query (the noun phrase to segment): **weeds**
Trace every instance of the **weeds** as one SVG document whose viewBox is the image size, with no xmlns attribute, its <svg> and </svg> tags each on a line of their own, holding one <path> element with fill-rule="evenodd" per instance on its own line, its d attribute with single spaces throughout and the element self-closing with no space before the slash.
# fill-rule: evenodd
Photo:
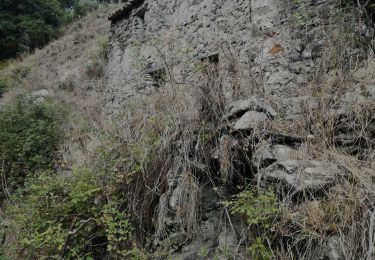
<svg viewBox="0 0 375 260">
<path fill-rule="evenodd" d="M 92 56 L 92 60 L 86 64 L 86 73 L 89 77 L 90 78 L 101 78 L 103 74 L 104 66 L 107 56 L 108 40 L 104 38 L 103 38 L 98 41 L 97 45 L 97 49 L 93 55 Z"/>
<path fill-rule="evenodd" d="M 224 202 L 225 207 L 228 207 L 232 214 L 238 214 L 243 217 L 246 222 L 249 226 L 248 229 L 255 235 L 255 239 L 249 242 L 248 250 L 254 259 L 269 259 L 273 256 L 271 249 L 269 248 L 270 238 L 270 231 L 279 212 L 276 196 L 272 190 L 268 190 L 253 188 L 244 191 L 235 196 L 231 201 Z"/>
<path fill-rule="evenodd" d="M 53 168 L 58 158 L 57 150 L 62 137 L 60 130 L 60 125 L 63 119 L 63 115 L 62 110 L 51 101 L 40 101 L 20 95 L 13 104 L 8 104 L 0 108 L 0 144 L 2 168 L 1 172 L 2 178 L 2 197 L 22 185 L 23 179 L 28 173 L 40 170 L 49 169 Z"/>
<path fill-rule="evenodd" d="M 6 92 L 9 87 L 7 83 L 2 80 L 0 80 L 0 98 L 2 97 L 5 92 Z"/>
<path fill-rule="evenodd" d="M 111 200 L 102 196 L 103 189 L 97 179 L 97 175 L 87 169 L 77 168 L 73 170 L 72 176 L 65 176 L 50 172 L 37 173 L 28 177 L 24 189 L 14 194 L 6 206 L 2 221 L 8 224 L 5 230 L 19 231 L 15 233 L 8 232 L 4 247 L 9 257 L 58 257 L 66 259 L 74 259 L 78 257 L 87 258 L 100 257 L 109 253 L 113 256 L 123 257 L 129 254 L 135 254 L 135 250 L 132 236 L 133 230 L 126 213 L 121 208 L 121 204 L 114 199 L 115 194 L 111 194 Z M 133 248 L 132 252 L 127 250 Z"/>
</svg>

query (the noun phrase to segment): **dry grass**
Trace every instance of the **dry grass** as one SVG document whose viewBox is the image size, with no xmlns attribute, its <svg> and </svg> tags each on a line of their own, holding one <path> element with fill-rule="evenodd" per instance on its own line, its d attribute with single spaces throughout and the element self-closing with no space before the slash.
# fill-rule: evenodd
<svg viewBox="0 0 375 260">
<path fill-rule="evenodd" d="M 293 252 L 304 259 L 310 259 L 317 251 L 322 250 L 325 241 L 330 237 L 338 237 L 339 245 L 336 250 L 343 253 L 345 259 L 372 259 L 374 256 L 374 251 L 372 247 L 372 242 L 374 238 L 373 216 L 374 186 L 373 178 L 375 173 L 375 166 L 373 162 L 365 162 L 346 155 L 341 154 L 336 151 L 326 151 L 326 155 L 330 157 L 330 160 L 346 166 L 352 175 L 349 179 L 343 180 L 340 184 L 329 190 L 325 197 L 314 200 L 302 201 L 302 203 L 295 207 L 288 203 L 284 205 L 285 209 L 282 215 L 281 226 L 280 226 L 283 236 L 292 237 L 295 245 Z M 289 255 L 286 257 L 293 257 Z"/>
<path fill-rule="evenodd" d="M 72 121 L 64 126 L 67 135 L 66 142 L 61 145 L 61 154 L 64 159 L 61 166 L 64 169 L 68 169 L 75 164 L 88 164 L 97 144 L 95 129 L 99 128 L 101 117 L 102 78 L 98 77 L 90 77 L 87 73 L 87 65 L 95 61 L 96 56 L 103 51 L 100 45 L 109 33 L 109 22 L 107 18 L 112 11 L 118 8 L 118 5 L 109 5 L 91 13 L 63 29 L 62 36 L 34 53 L 9 62 L 8 66 L 0 71 L 0 78 L 14 78 L 14 71 L 20 71 L 24 68 L 28 68 L 28 72 L 19 76 L 20 78 L 0 102 L 4 103 L 12 101 L 14 97 L 20 94 L 44 89 L 48 90 L 50 96 L 66 105 L 70 109 Z"/>
<path fill-rule="evenodd" d="M 375 165 L 373 161 L 375 133 L 374 129 L 375 117 L 375 108 L 373 99 L 362 90 L 364 85 L 374 83 L 374 77 L 368 72 L 374 69 L 374 56 L 371 48 L 358 49 L 356 55 L 348 56 L 341 50 L 349 46 L 353 48 L 352 39 L 337 38 L 332 40 L 332 45 L 327 47 L 326 52 L 311 83 L 311 95 L 318 100 L 317 109 L 310 110 L 307 105 L 303 116 L 286 121 L 282 119 L 276 121 L 272 127 L 286 133 L 294 133 L 306 139 L 297 152 L 296 157 L 302 159 L 310 159 L 334 162 L 344 167 L 346 171 L 350 173 L 348 177 L 340 179 L 338 184 L 325 192 L 323 197 L 318 197 L 314 199 L 300 200 L 296 204 L 290 197 L 283 198 L 281 219 L 279 223 L 280 235 L 290 241 L 274 252 L 281 259 L 311 259 L 324 250 L 329 240 L 334 238 L 336 243 L 335 250 L 345 259 L 371 259 L 375 258 L 374 245 L 374 184 Z M 347 136 L 349 141 L 341 141 L 343 136 Z M 309 135 L 310 139 L 305 137 Z"/>
</svg>

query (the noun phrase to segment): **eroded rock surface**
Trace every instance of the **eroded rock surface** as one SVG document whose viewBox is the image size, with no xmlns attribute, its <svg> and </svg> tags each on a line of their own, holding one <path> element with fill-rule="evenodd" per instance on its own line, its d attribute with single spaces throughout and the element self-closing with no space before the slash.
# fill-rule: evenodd
<svg viewBox="0 0 375 260">
<path fill-rule="evenodd" d="M 272 107 L 270 103 L 266 100 L 262 98 L 258 97 L 251 97 L 251 98 L 244 100 L 238 100 L 231 103 L 229 107 L 229 112 L 226 116 L 225 118 L 230 120 L 231 119 L 236 118 L 244 114 L 249 111 L 253 111 L 263 113 L 270 117 L 271 118 L 276 117 L 277 113 Z"/>
<path fill-rule="evenodd" d="M 262 129 L 266 128 L 267 122 L 268 122 L 268 118 L 266 114 L 259 112 L 254 111 L 250 111 L 248 112 L 247 112 L 238 120 L 234 126 L 235 131 L 236 130 L 247 130 Z"/>
<path fill-rule="evenodd" d="M 197 71 L 207 73 L 207 64 L 213 68 L 213 75 L 205 75 L 216 82 L 222 91 L 223 106 L 219 106 L 223 125 L 208 142 L 211 146 L 206 148 L 212 158 L 197 158 L 198 140 L 192 140 L 187 149 L 190 158 L 176 156 L 174 160 L 185 160 L 188 166 L 183 169 L 173 167 L 168 176 L 168 187 L 159 197 L 156 225 L 157 246 L 169 245 L 174 259 L 197 259 L 197 254 L 205 247 L 210 248 L 208 254 L 227 246 L 244 243 L 239 238 L 241 220 L 236 220 L 236 229 L 224 221 L 227 213 L 220 202 L 231 198 L 238 188 L 244 188 L 248 183 L 267 186 L 277 186 L 296 193 L 321 191 L 336 184 L 347 173 L 339 164 L 334 162 L 294 158 L 294 154 L 300 152 L 302 146 L 314 141 L 314 136 L 308 133 L 333 121 L 334 143 L 337 147 L 351 149 L 368 149 L 368 142 L 362 144 L 363 137 L 341 122 L 351 117 L 349 112 L 333 109 L 332 114 L 322 113 L 325 99 L 334 100 L 334 96 L 330 94 L 320 98 L 321 92 L 312 93 L 313 75 L 322 65 L 325 49 L 339 26 L 346 26 L 333 19 L 340 4 L 333 0 L 320 1 L 308 0 L 293 1 L 285 0 L 133 0 L 129 6 L 114 15 L 109 43 L 108 62 L 105 73 L 105 116 L 121 112 L 123 107 L 135 97 L 149 95 L 168 87 L 187 89 L 194 100 L 197 86 L 209 93 L 211 85 L 204 81 Z M 374 99 L 374 90 L 371 84 L 361 85 L 358 81 L 358 86 L 345 96 L 347 104 Z M 273 126 L 279 118 L 298 121 L 305 129 L 304 136 L 296 129 L 288 132 Z M 328 242 L 325 257 L 335 260 L 335 241 Z M 196 213 L 190 226 L 183 225 L 184 219 L 189 212 Z M 237 259 L 249 259 L 249 254 L 236 250 Z M 193 197 L 195 186 L 202 188 L 203 197 Z M 192 176 L 194 180 L 189 190 L 184 182 Z M 319 123 L 305 117 L 319 114 Z M 356 50 L 344 50 L 348 57 Z M 203 97 L 203 102 L 209 102 L 208 95 Z M 362 75 L 357 75 L 357 81 L 363 80 Z M 193 107 L 195 112 L 201 108 Z"/>
<path fill-rule="evenodd" d="M 259 169 L 260 168 L 266 167 L 273 163 L 277 161 L 282 161 L 291 160 L 293 155 L 292 155 L 294 150 L 290 147 L 285 145 L 274 145 L 264 144 L 266 145 L 261 145 L 254 153 L 253 158 L 253 162 L 255 166 Z"/>
<path fill-rule="evenodd" d="M 279 183 L 295 192 L 311 191 L 312 192 L 322 190 L 330 185 L 332 185 L 338 180 L 340 176 L 344 176 L 345 172 L 336 164 L 327 162 L 311 161 L 290 160 L 288 161 L 284 161 L 278 162 L 266 168 L 262 169 L 259 173 L 260 177 L 265 185 L 272 183 Z"/>
</svg>

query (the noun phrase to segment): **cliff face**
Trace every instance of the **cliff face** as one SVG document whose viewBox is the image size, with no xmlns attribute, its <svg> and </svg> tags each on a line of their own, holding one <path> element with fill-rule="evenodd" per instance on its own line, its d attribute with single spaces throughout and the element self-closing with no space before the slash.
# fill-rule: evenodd
<svg viewBox="0 0 375 260">
<path fill-rule="evenodd" d="M 104 82 L 105 88 L 105 115 L 111 117 L 130 113 L 129 106 L 144 97 L 151 103 L 154 98 L 174 106 L 177 98 L 160 100 L 160 95 L 169 91 L 182 91 L 191 116 L 196 115 L 195 123 L 210 130 L 205 142 L 195 130 L 188 138 L 179 132 L 179 137 L 172 142 L 174 154 L 168 154 L 170 149 L 163 150 L 169 161 L 160 170 L 158 178 L 151 181 L 159 189 L 149 203 L 149 217 L 141 216 L 140 225 L 153 239 L 152 248 L 161 248 L 181 259 L 196 259 L 197 255 L 212 257 L 219 250 L 226 250 L 229 256 L 248 259 L 254 252 L 245 250 L 245 243 L 262 244 L 281 250 L 285 255 L 274 255 L 311 259 L 342 259 L 360 256 L 361 252 L 349 252 L 344 250 L 350 239 L 359 239 L 358 230 L 350 234 L 340 235 L 341 228 L 348 224 L 339 221 L 312 228 L 319 233 L 320 243 L 312 238 L 297 242 L 293 232 L 300 234 L 311 216 L 306 213 L 314 208 L 325 219 L 323 204 L 338 196 L 346 196 L 342 193 L 354 171 L 344 161 L 357 160 L 370 165 L 363 168 L 363 172 L 371 172 L 374 153 L 374 78 L 368 73 L 373 66 L 363 45 L 353 43 L 353 39 L 364 39 L 361 30 L 369 31 L 364 23 L 357 27 L 357 16 L 344 8 L 346 1 L 288 0 L 135 0 L 126 2 L 123 8 L 109 17 L 112 21 L 108 56 Z M 253 190 L 262 187 L 275 189 L 280 210 L 285 206 L 290 212 L 289 218 L 271 231 L 281 241 L 259 240 L 253 225 L 243 221 L 244 209 L 241 218 L 232 217 L 228 208 L 221 203 L 249 187 Z M 289 255 L 282 251 L 292 249 Z M 251 207 L 262 207 L 256 203 Z M 255 252 L 261 251 L 257 246 Z"/>
</svg>

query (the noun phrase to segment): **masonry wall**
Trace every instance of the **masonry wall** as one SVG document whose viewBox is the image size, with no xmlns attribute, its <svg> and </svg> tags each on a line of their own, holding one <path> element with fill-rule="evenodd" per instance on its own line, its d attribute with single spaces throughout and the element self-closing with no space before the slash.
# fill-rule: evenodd
<svg viewBox="0 0 375 260">
<path fill-rule="evenodd" d="M 150 95 L 164 87 L 182 87 L 193 91 L 196 84 L 203 84 L 196 75 L 202 61 L 216 67 L 216 77 L 223 89 L 228 105 L 233 100 L 242 100 L 250 96 L 258 96 L 254 100 L 267 100 L 275 113 L 275 118 L 282 118 L 292 128 L 293 136 L 285 135 L 281 130 L 265 136 L 267 144 L 273 149 L 275 144 L 284 151 L 292 151 L 293 157 L 299 143 L 304 147 L 302 143 L 305 138 L 295 137 L 293 133 L 310 126 L 301 126 L 298 122 L 299 117 L 308 117 L 304 110 L 318 108 L 321 96 L 313 94 L 314 84 L 318 85 L 315 75 L 319 68 L 324 68 L 323 74 L 329 75 L 331 68 L 324 63 L 330 61 L 324 52 L 333 49 L 340 51 L 339 47 L 332 48 L 333 39 L 339 39 L 343 26 L 349 32 L 351 28 L 345 26 L 345 21 L 350 21 L 340 11 L 340 1 L 333 0 L 153 0 L 135 0 L 137 4 L 122 14 L 118 13 L 112 23 L 108 59 L 105 75 L 105 111 L 107 115 L 132 111 L 124 107 L 139 95 Z M 201 183 L 203 191 L 198 204 L 201 211 L 194 229 L 194 237 L 188 237 L 180 220 L 178 198 L 182 197 L 181 204 L 190 203 L 183 195 L 188 171 L 172 167 L 168 175 L 168 189 L 156 201 L 158 213 L 153 222 L 155 229 L 155 244 L 165 242 L 175 245 L 181 249 L 172 259 L 195 259 L 203 244 L 207 248 L 223 248 L 227 245 L 235 245 L 236 255 L 240 244 L 232 225 L 225 222 L 220 201 L 231 196 L 234 184 L 227 181 L 229 171 L 242 172 L 246 179 L 258 168 L 264 167 L 256 163 L 257 153 L 270 154 L 271 161 L 278 160 L 283 161 L 284 157 L 276 159 L 276 151 L 269 150 L 265 153 L 252 145 L 258 142 L 251 133 L 249 136 L 241 132 L 238 136 L 225 133 L 218 140 L 218 144 L 211 152 L 212 160 L 220 165 L 221 170 L 213 169 L 212 174 L 223 174 L 219 182 L 220 194 L 215 187 Z M 355 49 L 343 50 L 344 55 L 348 51 L 348 65 Z M 225 168 L 230 157 L 235 166 Z M 251 161 L 241 158 L 245 150 Z M 240 225 L 236 228 L 242 232 L 247 229 Z M 306 165 L 305 161 L 296 161 L 297 165 Z M 301 166 L 294 167 L 299 176 Z M 195 166 L 186 166 L 193 171 L 197 171 Z M 257 119 L 253 117 L 245 120 L 251 122 Z M 307 155 L 302 147 L 303 160 Z M 244 257 L 239 259 L 250 259 L 245 252 Z M 306 122 L 311 119 L 304 119 L 299 122 Z M 175 163 L 181 158 L 176 156 Z M 268 110 L 264 107 L 259 110 Z M 207 163 L 205 158 L 203 164 Z"/>
<path fill-rule="evenodd" d="M 112 23 L 108 61 L 105 76 L 106 96 L 105 94 L 106 112 L 110 114 L 120 110 L 129 98 L 136 95 L 153 93 L 161 84 L 155 84 L 155 74 L 162 74 L 168 78 L 172 73 L 176 78 L 172 81 L 167 79 L 165 84 L 183 84 L 187 87 L 194 82 L 192 78 L 195 62 L 209 56 L 218 63 L 220 78 L 222 82 L 226 97 L 229 101 L 250 94 L 262 95 L 278 101 L 279 109 L 286 113 L 292 111 L 296 113 L 302 109 L 299 105 L 308 91 L 313 69 L 319 65 L 322 47 L 335 29 L 334 13 L 339 1 L 329 0 L 325 1 L 303 0 L 298 1 L 282 0 L 145 0 L 121 18 Z"/>
</svg>

